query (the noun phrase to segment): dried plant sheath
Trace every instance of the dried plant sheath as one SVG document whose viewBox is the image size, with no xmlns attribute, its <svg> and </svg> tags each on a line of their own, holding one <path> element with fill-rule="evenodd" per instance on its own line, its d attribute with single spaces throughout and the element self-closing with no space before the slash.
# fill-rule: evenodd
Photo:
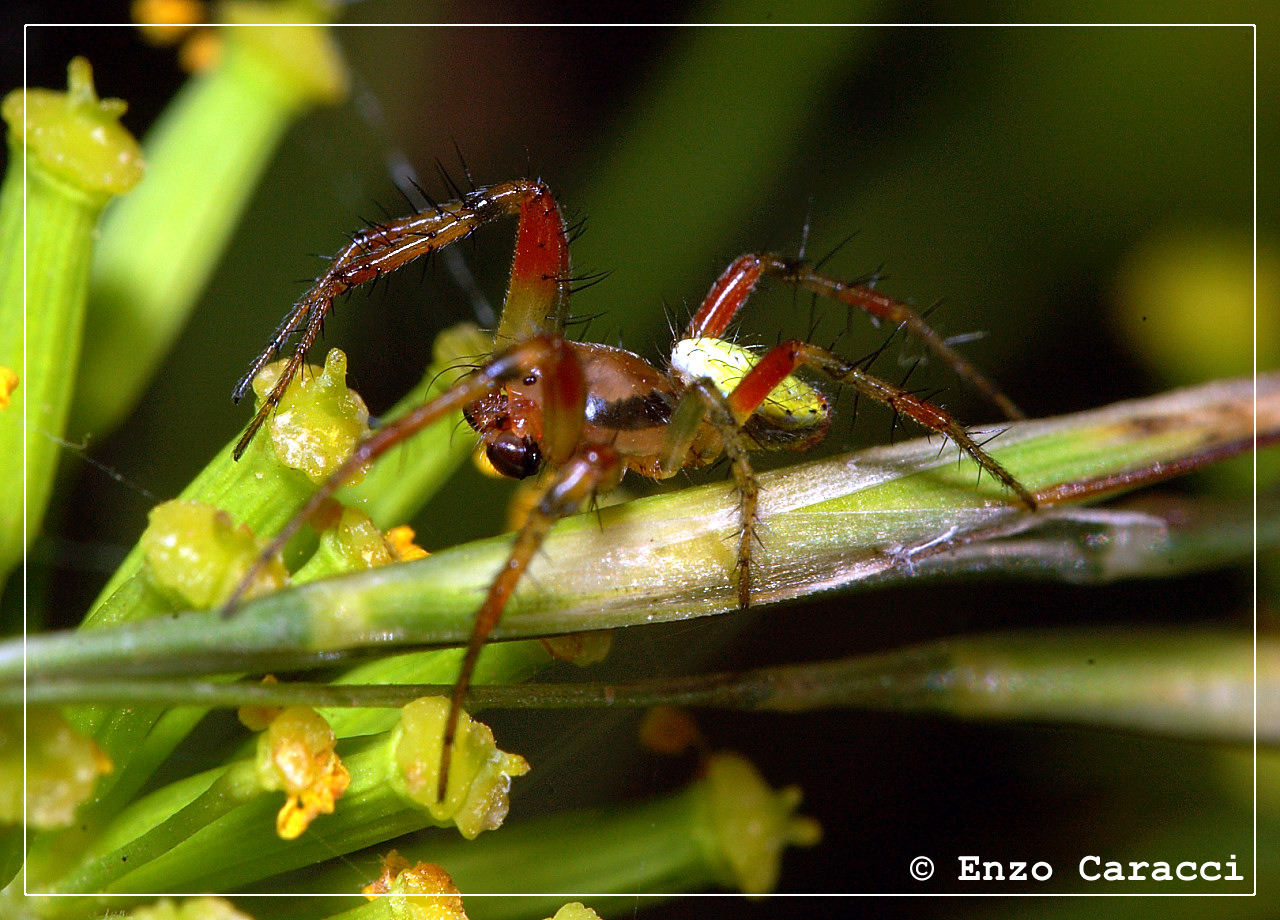
<svg viewBox="0 0 1280 920">
<path fill-rule="evenodd" d="M 508 553 L 508 537 L 463 545 L 419 561 L 317 582 L 255 600 L 228 620 L 204 612 L 92 634 L 29 637 L 28 663 L 33 676 L 115 673 L 202 673 L 304 665 L 357 647 L 457 643 L 465 640 L 477 601 Z M 975 489 L 974 468 L 967 460 L 957 464 L 954 447 L 924 440 L 789 467 L 761 477 L 762 544 L 754 600 L 762 604 L 863 583 L 912 578 L 920 561 L 957 545 L 971 548 L 962 570 L 973 572 L 972 546 L 978 541 L 1034 528 L 1053 516 L 1022 511 L 985 478 Z M 512 638 L 688 618 L 736 610 L 731 580 L 735 511 L 731 485 L 718 483 L 627 503 L 567 520 L 556 528 L 497 631 L 501 637 Z M 991 443 L 991 452 L 1041 495 L 1055 502 L 1091 500 L 1158 480 L 1251 448 L 1254 442 L 1254 380 L 1218 382 L 1070 416 L 1011 425 Z M 1280 374 L 1257 379 L 1257 437 L 1263 444 L 1280 439 Z M 0 645 L 0 683 L 21 681 L 22 647 Z"/>
</svg>

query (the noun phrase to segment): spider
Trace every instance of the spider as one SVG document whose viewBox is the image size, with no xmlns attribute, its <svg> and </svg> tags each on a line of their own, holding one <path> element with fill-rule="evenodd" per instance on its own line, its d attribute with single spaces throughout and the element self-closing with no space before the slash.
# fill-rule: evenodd
<svg viewBox="0 0 1280 920">
<path fill-rule="evenodd" d="M 551 191 L 542 181 L 523 179 L 476 188 L 451 201 L 358 232 L 288 314 L 233 393 L 237 400 L 247 392 L 254 377 L 301 328 L 299 339 L 280 376 L 233 450 L 237 459 L 279 401 L 316 338 L 336 296 L 472 234 L 478 227 L 504 217 L 518 218 L 514 259 L 492 357 L 439 396 L 374 432 L 358 446 L 263 552 L 259 565 L 274 555 L 356 470 L 450 412 L 461 410 L 498 472 L 518 480 L 542 473 L 537 499 L 479 609 L 452 694 L 444 732 L 438 795 L 443 800 L 459 714 L 480 652 L 552 524 L 618 484 L 626 470 L 658 480 L 727 457 L 738 494 L 739 517 L 734 578 L 739 606 L 751 603 L 752 550 L 757 538 L 757 487 L 749 456 L 754 450 L 804 450 L 822 439 L 831 421 L 826 397 L 793 373 L 803 367 L 856 390 L 950 439 L 1034 511 L 1037 498 L 984 450 L 948 412 L 822 347 L 800 340 L 783 341 L 762 356 L 721 338 L 761 278 L 768 275 L 905 328 L 1011 418 L 1023 417 L 1015 405 L 928 326 L 918 313 L 868 287 L 824 276 L 802 262 L 763 252 L 740 256 L 720 275 L 673 349 L 667 370 L 619 348 L 571 340 L 564 335 L 571 281 L 566 224 Z"/>
</svg>

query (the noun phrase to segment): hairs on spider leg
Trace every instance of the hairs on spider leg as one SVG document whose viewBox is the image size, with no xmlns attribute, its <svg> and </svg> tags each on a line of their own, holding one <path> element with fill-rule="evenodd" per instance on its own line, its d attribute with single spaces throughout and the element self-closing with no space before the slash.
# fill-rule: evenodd
<svg viewBox="0 0 1280 920">
<path fill-rule="evenodd" d="M 595 320 L 605 316 L 608 311 L 602 310 L 593 313 L 585 314 L 571 314 L 564 319 L 564 326 L 566 330 L 575 327 L 581 326 L 583 330 L 583 334 L 585 337 L 585 327 Z"/>
<path fill-rule="evenodd" d="M 600 283 L 613 274 L 613 269 L 586 274 L 569 276 L 557 281 L 562 283 L 566 282 L 570 284 L 569 291 L 570 295 L 574 295 L 586 290 Z"/>
<path fill-rule="evenodd" d="M 419 183 L 415 177 L 411 175 L 405 178 L 420 195 L 425 203 L 425 208 L 409 202 L 413 205 L 415 212 L 422 212 L 429 208 L 439 216 L 443 217 L 446 213 L 437 200 Z M 410 197 L 405 193 L 406 199 Z"/>
<path fill-rule="evenodd" d="M 851 362 L 854 366 L 865 372 L 869 371 L 871 366 L 884 352 L 893 340 L 902 329 L 901 325 L 892 331 L 883 341 L 880 345 L 862 357 Z M 834 345 L 830 350 L 835 351 Z"/>
<path fill-rule="evenodd" d="M 979 442 L 974 442 L 981 448 L 985 448 L 986 445 L 1005 433 L 1008 430 L 1003 428 L 992 433 L 983 440 Z"/>
<path fill-rule="evenodd" d="M 663 317 L 667 326 L 668 332 L 668 343 L 674 343 L 681 334 L 677 330 L 676 318 L 668 303 L 664 300 L 661 306 Z M 681 329 L 688 323 L 687 317 L 684 323 L 680 323 Z"/>
<path fill-rule="evenodd" d="M 892 407 L 892 415 L 889 436 L 889 443 L 895 443 L 896 431 L 899 424 L 901 415 L 896 407 Z M 898 386 L 900 390 L 907 392 L 906 385 L 911 376 L 921 363 L 921 359 L 917 358 L 914 362 L 907 370 Z"/>
<path fill-rule="evenodd" d="M 944 303 L 945 299 L 944 297 L 937 297 L 930 305 L 920 312 L 920 316 L 921 320 L 928 320 L 931 315 Z"/>
<path fill-rule="evenodd" d="M 371 220 L 362 214 L 357 214 L 357 219 L 364 225 L 363 229 L 354 232 L 349 235 L 352 241 L 366 250 L 370 239 L 373 235 L 383 232 L 383 226 L 381 222 L 375 220 Z M 385 210 L 380 202 L 374 200 L 372 203 L 381 210 Z M 393 219 L 389 213 L 387 219 Z"/>
<path fill-rule="evenodd" d="M 566 236 L 569 243 L 571 244 L 575 242 L 585 230 L 587 222 L 587 216 L 584 214 L 580 217 L 566 223 Z"/>
<path fill-rule="evenodd" d="M 477 187 L 470 169 L 461 151 L 458 141 L 455 136 L 452 140 L 452 144 L 464 176 L 471 191 L 474 192 Z"/>
<path fill-rule="evenodd" d="M 936 397 L 946 392 L 949 388 L 945 386 L 937 386 L 931 389 L 911 392 L 921 400 L 927 402 L 933 402 Z"/>
<path fill-rule="evenodd" d="M 438 174 L 455 198 L 459 199 L 463 199 L 466 193 L 462 189 L 455 181 L 446 168 L 441 160 L 437 158 L 434 164 Z"/>
<path fill-rule="evenodd" d="M 910 394 L 911 391 L 907 390 L 907 384 L 910 378 L 923 361 L 923 358 L 917 357 L 907 369 L 898 385 L 899 389 Z"/>
<path fill-rule="evenodd" d="M 832 247 L 821 257 L 812 263 L 811 267 L 814 272 L 818 271 L 838 253 L 852 241 L 860 232 L 859 230 L 854 230 L 838 242 Z"/>
<path fill-rule="evenodd" d="M 393 186 L 403 199 L 407 207 L 415 213 L 419 213 L 422 209 L 421 205 L 413 199 L 406 190 L 401 185 L 398 177 L 393 177 Z M 408 178 L 408 181 L 413 182 L 412 178 Z"/>
</svg>

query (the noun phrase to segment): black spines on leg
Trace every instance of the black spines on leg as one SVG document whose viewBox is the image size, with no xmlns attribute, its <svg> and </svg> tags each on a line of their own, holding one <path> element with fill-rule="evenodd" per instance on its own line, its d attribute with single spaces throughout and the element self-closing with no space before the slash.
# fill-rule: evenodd
<svg viewBox="0 0 1280 920">
<path fill-rule="evenodd" d="M 437 158 L 435 161 L 435 167 L 438 174 L 445 185 L 458 200 L 465 200 L 466 194 L 462 188 L 457 184 L 444 165 L 442 161 Z"/>
<path fill-rule="evenodd" d="M 415 189 L 419 192 L 426 204 L 426 207 L 431 209 L 439 216 L 443 217 L 447 213 L 426 189 L 415 180 L 411 178 L 409 180 Z"/>
<path fill-rule="evenodd" d="M 892 413 L 889 437 L 890 443 L 894 443 L 897 428 L 900 422 L 901 415 L 895 403 L 891 402 L 889 403 Z M 919 366 L 922 359 L 917 358 L 906 371 L 898 385 L 898 389 L 907 393 L 906 385 L 912 375 Z"/>
<path fill-rule="evenodd" d="M 567 224 L 566 229 L 566 239 L 571 246 L 585 231 L 587 220 L 585 215 Z"/>
<path fill-rule="evenodd" d="M 470 189 L 473 193 L 477 187 L 470 169 L 461 151 L 460 147 L 455 137 L 452 142 L 461 169 Z"/>
<path fill-rule="evenodd" d="M 480 188 L 459 196 L 463 206 L 473 212 L 479 223 L 487 223 L 502 216 L 501 207 L 491 198 L 485 194 L 484 189 Z M 473 232 L 474 227 L 466 233 L 469 237 Z"/>
<path fill-rule="evenodd" d="M 401 196 L 410 210 L 416 213 L 420 212 L 422 208 L 420 204 L 414 200 L 407 190 L 402 187 L 398 181 L 393 181 L 393 185 L 396 190 Z M 416 187 L 416 184 L 411 177 L 406 177 L 409 182 Z"/>
<path fill-rule="evenodd" d="M 821 257 L 813 262 L 811 265 L 812 270 L 817 272 L 858 235 L 859 231 L 855 230 L 850 233 L 832 247 Z"/>
<path fill-rule="evenodd" d="M 558 284 L 568 284 L 570 296 L 599 284 L 613 274 L 613 269 L 596 272 L 577 274 L 555 279 Z"/>
</svg>

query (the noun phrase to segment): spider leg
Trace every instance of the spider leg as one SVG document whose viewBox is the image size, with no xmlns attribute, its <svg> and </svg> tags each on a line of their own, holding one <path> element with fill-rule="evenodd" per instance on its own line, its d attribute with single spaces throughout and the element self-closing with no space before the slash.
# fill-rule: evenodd
<svg viewBox="0 0 1280 920">
<path fill-rule="evenodd" d="M 554 522 L 574 511 L 591 495 L 615 487 L 625 467 L 610 445 L 580 445 L 585 418 L 586 387 L 582 367 L 569 342 L 558 336 L 541 335 L 528 338 L 503 352 L 432 401 L 387 424 L 363 441 L 282 529 L 245 574 L 221 610 L 224 617 L 231 616 L 250 584 L 298 531 L 360 468 L 451 412 L 457 411 L 535 369 L 541 372 L 543 407 L 542 453 L 555 472 L 520 531 L 506 565 L 498 572 L 478 613 L 451 700 L 442 746 L 439 798 L 443 800 L 459 714 L 479 654 L 521 577 Z"/>
<path fill-rule="evenodd" d="M 568 243 L 564 220 L 550 191 L 538 180 L 517 180 L 473 190 L 457 200 L 359 231 L 283 320 L 267 346 L 232 392 L 237 401 L 249 391 L 254 375 L 280 352 L 286 340 L 305 322 L 299 340 L 280 377 L 233 449 L 233 456 L 238 459 L 263 423 L 273 411 L 313 345 L 336 297 L 356 286 L 367 283 L 465 237 L 483 225 L 506 216 L 518 216 L 516 248 L 506 302 L 497 333 L 498 342 L 513 343 L 538 334 L 557 334 L 562 331 L 568 311 L 569 283 Z"/>
<path fill-rule="evenodd" d="M 660 478 L 670 477 L 682 468 L 704 421 L 709 421 L 717 430 L 724 453 L 729 459 L 739 499 L 739 529 L 735 575 L 739 606 L 744 609 L 750 606 L 751 580 L 752 576 L 751 559 L 753 547 L 757 540 L 756 526 L 757 522 L 758 486 L 741 431 L 741 423 L 735 416 L 728 399 L 711 379 L 703 378 L 692 381 L 679 399 L 665 433 L 658 469 Z"/>
<path fill-rule="evenodd" d="M 795 340 L 776 345 L 747 373 L 727 398 L 730 410 L 741 425 L 784 379 L 802 364 L 840 383 L 853 386 L 861 393 L 914 420 L 917 424 L 951 438 L 984 469 L 1013 491 L 1027 508 L 1035 510 L 1037 506 L 1036 496 L 986 452 L 951 415 L 939 407 L 903 389 L 869 374 L 856 365 L 818 346 Z"/>
<path fill-rule="evenodd" d="M 479 655 L 519 582 L 552 526 L 560 519 L 577 511 L 585 501 L 598 492 L 607 491 L 617 485 L 624 469 L 619 455 L 607 444 L 588 444 L 581 447 L 562 465 L 558 468 L 542 490 L 531 512 L 519 530 L 507 561 L 495 577 L 476 616 L 463 660 L 450 697 L 450 705 L 444 729 L 437 795 L 437 801 L 443 801 L 446 795 L 451 758 L 458 722 Z"/>
<path fill-rule="evenodd" d="M 1025 415 L 994 383 L 943 339 L 926 321 L 923 316 L 903 303 L 888 297 L 867 286 L 840 281 L 819 273 L 803 262 L 784 258 L 771 253 L 751 253 L 739 257 L 721 274 L 690 323 L 684 338 L 721 337 L 762 276 L 767 275 L 862 311 L 871 317 L 903 327 L 952 368 L 954 372 L 1011 419 L 1025 419 Z"/>
<path fill-rule="evenodd" d="M 435 399 L 384 425 L 358 445 L 347 460 L 334 471 L 309 500 L 279 532 L 241 579 L 221 610 L 224 617 L 231 616 L 248 588 L 269 562 L 319 509 L 362 467 L 446 415 L 459 410 L 497 389 L 505 382 L 523 375 L 530 367 L 570 364 L 569 377 L 575 369 L 580 377 L 582 371 L 562 338 L 545 336 L 532 338 L 498 355 L 481 368 L 465 377 Z M 566 387 L 551 387 L 548 412 L 553 424 L 564 425 L 564 418 L 572 419 L 575 406 L 560 395 Z M 583 412 L 579 409 L 576 416 L 579 431 Z M 561 377 L 558 372 L 549 377 Z"/>
</svg>

